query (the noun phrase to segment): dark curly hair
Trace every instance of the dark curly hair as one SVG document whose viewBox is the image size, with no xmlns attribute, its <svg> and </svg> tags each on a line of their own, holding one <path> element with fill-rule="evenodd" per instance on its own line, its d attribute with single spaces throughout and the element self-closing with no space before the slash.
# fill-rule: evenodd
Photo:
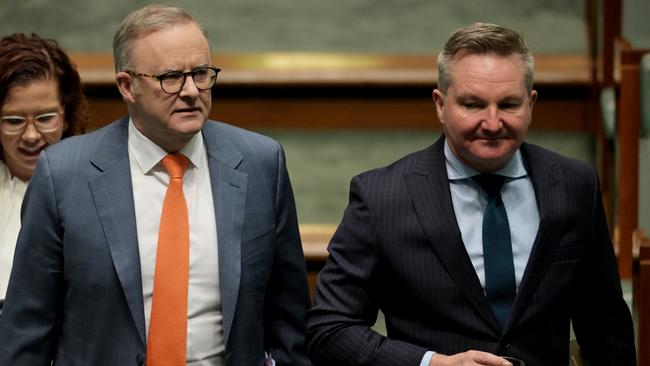
<svg viewBox="0 0 650 366">
<path fill-rule="evenodd" d="M 64 130 L 61 138 L 84 133 L 86 128 L 88 109 L 80 77 L 75 66 L 70 59 L 59 47 L 57 42 L 51 39 L 44 39 L 33 33 L 29 35 L 22 33 L 16 33 L 0 39 L 0 105 L 4 104 L 5 99 L 10 88 L 17 85 L 23 85 L 31 82 L 49 79 L 58 81 L 59 93 L 64 110 L 64 114 L 68 129 Z"/>
</svg>

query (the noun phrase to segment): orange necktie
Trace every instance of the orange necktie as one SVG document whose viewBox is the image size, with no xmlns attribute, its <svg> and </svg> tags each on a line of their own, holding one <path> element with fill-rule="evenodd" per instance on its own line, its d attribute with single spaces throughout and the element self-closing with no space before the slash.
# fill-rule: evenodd
<svg viewBox="0 0 650 366">
<path fill-rule="evenodd" d="M 170 154 L 165 157 L 162 162 L 170 177 L 162 208 L 155 268 L 153 296 L 146 356 L 146 366 L 181 366 L 186 364 L 187 310 L 188 279 L 189 273 L 189 223 L 187 207 L 183 192 L 183 174 L 190 161 L 183 154 Z"/>
</svg>

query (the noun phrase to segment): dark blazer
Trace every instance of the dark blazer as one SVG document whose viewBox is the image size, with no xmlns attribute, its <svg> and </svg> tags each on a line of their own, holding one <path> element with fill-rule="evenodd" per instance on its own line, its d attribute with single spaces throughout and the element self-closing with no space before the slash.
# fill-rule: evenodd
<svg viewBox="0 0 650 366">
<path fill-rule="evenodd" d="M 22 214 L 22 229 L 18 240 L 11 279 L 0 324 L 0 365 L 16 366 L 61 365 L 70 366 L 143 364 L 146 347 L 146 338 L 139 256 L 127 145 L 128 117 L 88 135 L 67 139 L 47 149 L 41 156 L 25 197 Z M 309 302 L 304 260 L 298 230 L 293 196 L 280 144 L 270 139 L 226 124 L 208 121 L 202 131 L 207 152 L 218 232 L 219 275 L 227 365 L 262 365 L 266 349 L 279 364 L 309 365 L 304 344 L 305 317 Z"/>
<path fill-rule="evenodd" d="M 569 357 L 569 325 L 571 319 L 584 356 L 594 365 L 635 366 L 635 354 L 631 316 L 622 295 L 615 258 L 603 210 L 596 171 L 584 164 L 530 144 L 524 144 L 521 148 L 534 188 L 540 215 L 540 226 L 513 307 L 509 324 L 502 330 L 491 310 L 464 246 L 453 210 L 441 137 L 438 142 L 426 149 L 407 156 L 387 167 L 367 172 L 352 179 L 349 204 L 329 246 L 329 259 L 319 276 L 313 305 L 308 317 L 308 335 L 310 356 L 315 365 L 418 365 L 427 349 L 451 355 L 473 349 L 523 358 L 529 366 L 547 366 L 567 365 Z M 388 339 L 370 329 L 379 309 L 385 314 Z"/>
</svg>

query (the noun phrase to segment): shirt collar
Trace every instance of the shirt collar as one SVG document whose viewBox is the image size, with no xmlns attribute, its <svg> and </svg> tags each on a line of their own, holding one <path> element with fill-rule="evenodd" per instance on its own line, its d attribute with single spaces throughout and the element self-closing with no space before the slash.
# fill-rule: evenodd
<svg viewBox="0 0 650 366">
<path fill-rule="evenodd" d="M 480 174 L 480 172 L 468 166 L 458 159 L 448 146 L 448 140 L 446 140 L 444 144 L 444 151 L 446 167 L 449 180 L 460 180 L 470 178 L 476 175 Z M 508 161 L 505 166 L 494 172 L 496 174 L 515 179 L 527 176 L 527 172 L 525 168 L 520 150 L 518 149 L 512 157 Z"/>
<path fill-rule="evenodd" d="M 142 173 L 147 174 L 151 172 L 161 161 L 168 153 L 140 132 L 135 126 L 132 119 L 130 118 L 128 130 L 128 146 L 129 152 L 133 157 Z M 178 152 L 186 156 L 194 167 L 199 167 L 203 156 L 201 153 L 203 142 L 202 133 L 196 133 L 188 143 L 182 148 Z"/>
<path fill-rule="evenodd" d="M 4 162 L 5 161 L 0 160 L 0 190 L 5 190 L 8 192 L 16 192 L 24 194 L 27 185 L 29 181 L 25 182 L 15 176 L 12 176 L 10 171 L 8 167 Z"/>
</svg>

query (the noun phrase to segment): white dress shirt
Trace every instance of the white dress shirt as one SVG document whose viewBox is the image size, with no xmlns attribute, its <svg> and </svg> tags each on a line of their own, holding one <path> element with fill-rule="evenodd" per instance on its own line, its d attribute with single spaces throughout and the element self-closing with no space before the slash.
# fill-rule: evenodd
<svg viewBox="0 0 650 366">
<path fill-rule="evenodd" d="M 6 294 L 7 287 L 12 266 L 15 247 L 21 223 L 20 220 L 20 211 L 23 198 L 28 184 L 16 177 L 12 177 L 8 167 L 0 159 L 0 299 L 4 299 Z"/>
<path fill-rule="evenodd" d="M 223 322 L 219 286 L 217 231 L 214 206 L 206 151 L 201 133 L 197 133 L 179 152 L 185 155 L 190 161 L 184 176 L 183 188 L 188 208 L 190 228 L 190 251 L 188 305 L 187 365 L 198 366 L 220 366 L 224 364 Z M 128 148 L 132 181 L 141 269 L 146 328 L 148 331 L 151 311 L 155 264 L 158 236 L 162 206 L 168 183 L 169 177 L 161 161 L 166 156 L 167 152 L 140 133 L 131 120 L 129 125 Z"/>
</svg>

